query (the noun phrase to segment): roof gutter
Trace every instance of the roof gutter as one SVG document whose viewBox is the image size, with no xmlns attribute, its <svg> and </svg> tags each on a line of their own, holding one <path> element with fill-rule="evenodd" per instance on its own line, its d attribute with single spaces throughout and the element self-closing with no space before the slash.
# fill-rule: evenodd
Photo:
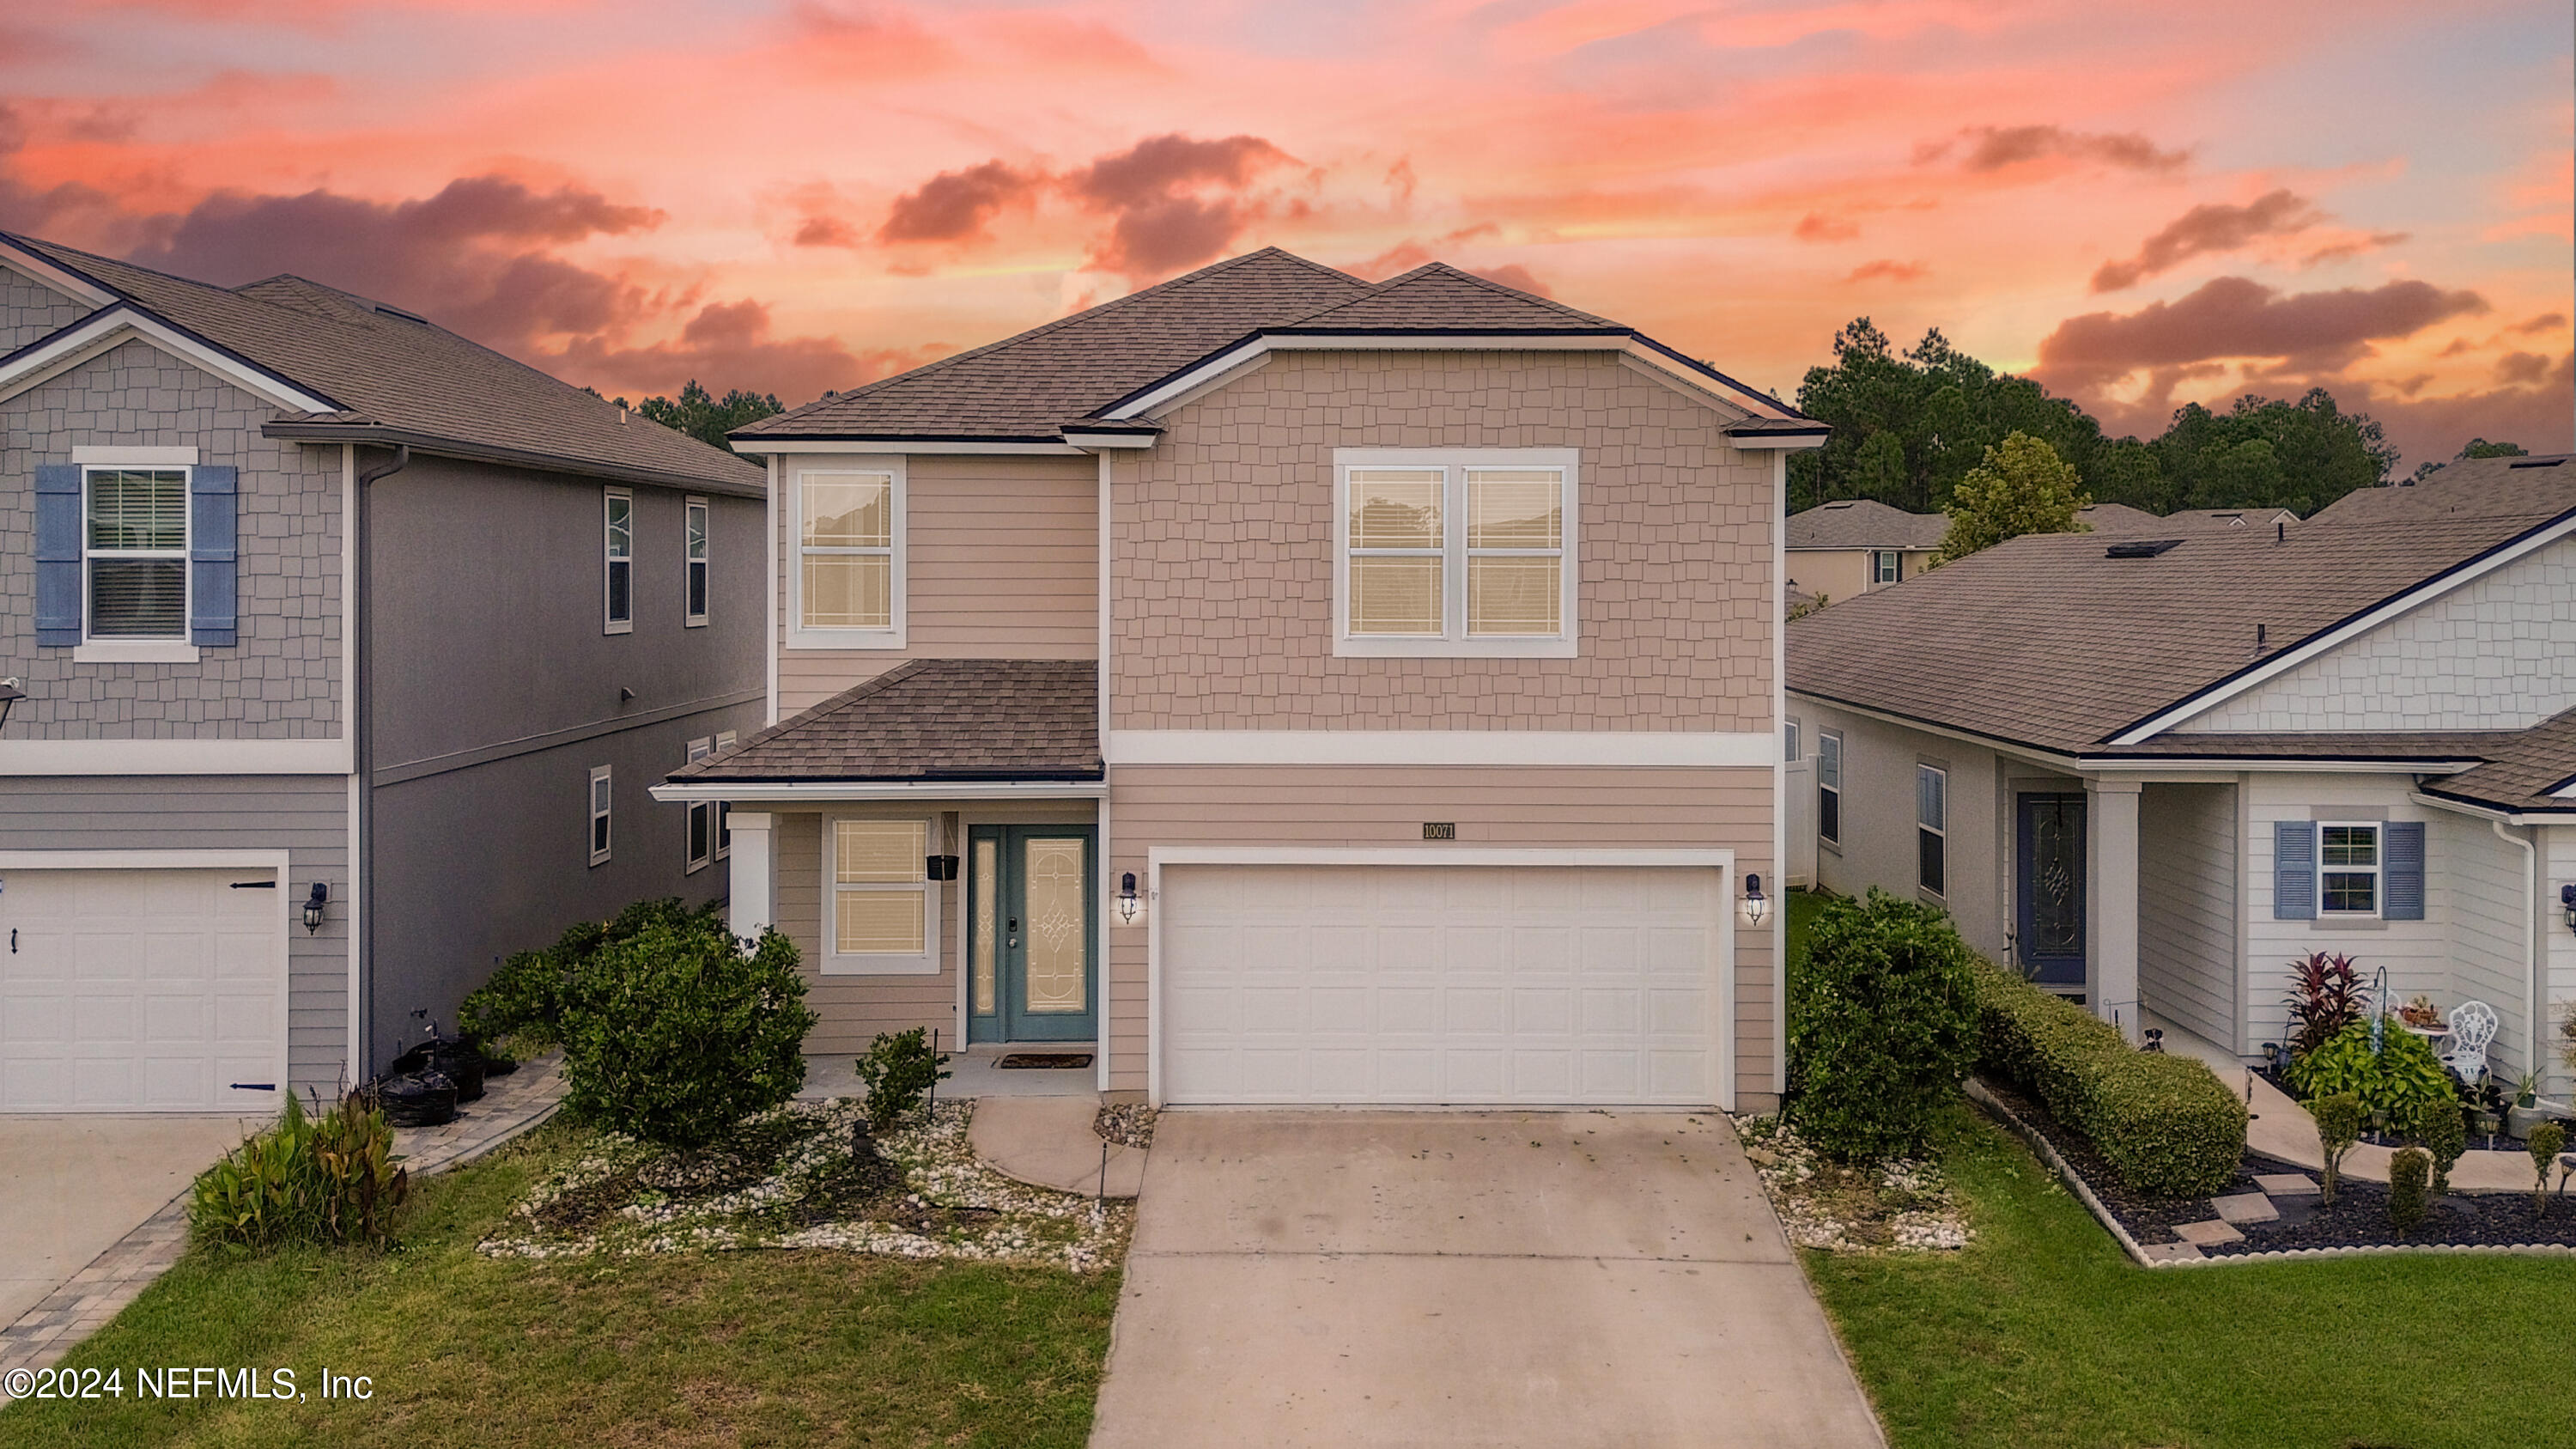
<svg viewBox="0 0 2576 1449">
<path fill-rule="evenodd" d="M 765 485 L 575 458 L 563 455 L 466 442 L 429 433 L 377 424 L 321 423 L 282 419 L 264 423 L 262 436 L 282 440 L 386 446 L 401 449 L 406 457 L 412 448 L 433 455 L 609 479 L 614 481 L 757 499 L 767 496 Z"/>
</svg>

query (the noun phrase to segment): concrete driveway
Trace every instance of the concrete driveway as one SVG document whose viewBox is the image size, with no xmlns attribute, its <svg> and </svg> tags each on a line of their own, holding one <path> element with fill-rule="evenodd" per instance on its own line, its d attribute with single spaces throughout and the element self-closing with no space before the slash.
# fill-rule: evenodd
<svg viewBox="0 0 2576 1449">
<path fill-rule="evenodd" d="M 60 1284 L 155 1213 L 258 1123 L 217 1116 L 23 1116 L 0 1116 L 0 1327 L 8 1326 Z"/>
<path fill-rule="evenodd" d="M 1725 1119 L 1715 1114 L 1175 1112 L 1158 1124 L 1091 1445 L 1098 1449 L 1211 1445 L 1662 1445 L 1879 1448 L 1884 1439 Z"/>
</svg>

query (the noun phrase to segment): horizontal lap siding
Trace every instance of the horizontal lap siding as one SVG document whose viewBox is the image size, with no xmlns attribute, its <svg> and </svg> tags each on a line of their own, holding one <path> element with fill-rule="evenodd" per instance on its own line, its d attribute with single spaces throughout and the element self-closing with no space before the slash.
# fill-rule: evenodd
<svg viewBox="0 0 2576 1449">
<path fill-rule="evenodd" d="M 2237 1002 L 2235 786 L 2214 784 L 2181 785 L 2149 784 L 2141 793 L 2139 850 L 2140 894 L 2138 954 L 2141 994 L 2146 1009 L 2228 1049 L 2242 1052 Z"/>
<path fill-rule="evenodd" d="M 907 647 L 900 650 L 779 650 L 779 710 L 783 718 L 912 658 L 1095 658 L 1098 638 L 1098 466 L 1091 457 L 923 455 L 907 460 Z M 783 640 L 793 596 L 789 571 L 795 567 L 795 481 L 800 468 L 851 468 L 850 460 L 811 456 L 786 459 L 781 471 L 779 610 Z"/>
<path fill-rule="evenodd" d="M 2459 1000 L 2452 956 L 2457 904 L 2451 881 L 2459 862 L 2452 838 L 2431 822 L 2436 812 L 2411 804 L 2412 778 L 2402 775 L 2255 774 L 2248 777 L 2247 831 L 2241 842 L 2245 852 L 2249 1043 L 2284 1040 L 2293 963 L 2317 950 L 2350 955 L 2358 962 L 2365 984 L 2384 966 L 2398 1000 L 2428 993 L 2446 1010 Z M 2423 921 L 2351 923 L 2274 918 L 2274 835 L 2277 821 L 2313 822 L 2320 808 L 2347 818 L 2427 821 L 2426 917 Z M 2518 963 L 2522 944 L 2518 934 L 2511 947 Z M 2496 1000 L 2511 1021 L 2514 1004 Z"/>
<path fill-rule="evenodd" d="M 2530 992 L 2527 958 L 2530 890 L 2528 857 L 2521 849 L 2496 838 L 2488 822 L 2444 813 L 2433 820 L 2427 832 L 2428 898 L 2438 881 L 2446 899 L 2453 979 L 2450 992 L 2436 992 L 2436 1003 L 2446 1011 L 2463 999 L 2482 999 L 2497 1008 L 2500 1022 L 2489 1060 L 2510 1077 L 2532 1067 L 2532 1017 L 2525 1004 Z M 2556 934 L 2567 935 L 2562 921 Z"/>
<path fill-rule="evenodd" d="M 1154 846 L 1313 846 L 1438 848 L 1421 840 L 1422 822 L 1454 821 L 1459 848 L 1732 849 L 1738 873 L 1773 874 L 1773 771 L 1766 769 L 1294 767 L 1115 767 L 1108 883 L 1129 870 L 1143 878 Z M 1768 1102 L 1773 1072 L 1774 930 L 1738 926 L 1735 935 L 1736 1074 L 1740 1105 Z M 1139 1092 L 1147 1088 L 1147 931 L 1113 926 L 1107 931 L 1112 1089 Z"/>
<path fill-rule="evenodd" d="M 288 932 L 290 1072 L 293 1083 L 328 1094 L 341 1079 L 347 1059 L 348 933 L 347 780 L 340 776 L 163 776 L 155 777 L 0 777 L 0 850 L 288 851 L 289 868 L 281 888 L 300 900 L 315 879 L 329 883 L 332 905 L 319 932 L 308 933 L 298 924 Z"/>
<path fill-rule="evenodd" d="M 940 1030 L 945 1043 L 956 1039 L 956 977 L 955 885 L 944 887 L 940 905 L 941 971 L 936 975 L 824 975 L 817 969 L 824 956 L 822 929 L 822 815 L 814 813 L 779 814 L 774 835 L 776 924 L 797 946 L 808 991 L 805 1003 L 822 1018 L 804 1044 L 808 1054 L 862 1053 L 876 1034 L 919 1028 Z"/>
<path fill-rule="evenodd" d="M 2560 1097 L 2576 1088 L 2576 1067 L 2564 1057 L 2576 1044 L 2558 1032 L 2570 1013 L 2576 1010 L 2576 931 L 2569 930 L 2557 905 L 2557 891 L 2561 883 L 2576 882 L 2576 823 L 2533 829 L 2546 891 L 2541 907 L 2539 941 L 2544 957 L 2541 966 L 2551 1007 L 2547 1040 L 2552 1048 L 2549 1061 Z"/>
</svg>

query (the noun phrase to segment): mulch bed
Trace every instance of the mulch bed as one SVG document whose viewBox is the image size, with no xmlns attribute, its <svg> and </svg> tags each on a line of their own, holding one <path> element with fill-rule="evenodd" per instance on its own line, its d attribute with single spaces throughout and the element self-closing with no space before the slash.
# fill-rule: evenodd
<svg viewBox="0 0 2576 1449">
<path fill-rule="evenodd" d="M 2335 1203 L 2329 1208 L 2312 1196 L 2274 1196 L 2279 1221 L 2237 1225 L 2244 1241 L 2203 1246 L 2203 1256 L 2215 1258 L 2299 1249 L 2398 1246 L 2514 1246 L 2540 1244 L 2576 1246 L 2576 1201 L 2552 1193 L 2542 1214 L 2535 1217 L 2530 1193 L 2455 1193 L 2435 1201 L 2425 1222 L 2402 1238 L 2389 1222 L 2387 1185 L 2345 1177 L 2339 1184 Z M 2171 1229 L 2180 1224 L 2206 1221 L 2216 1216 L 2210 1197 L 2158 1198 L 2129 1191 L 2085 1137 L 2055 1121 L 2039 1103 L 1997 1081 L 1980 1079 L 2021 1120 L 2041 1134 L 2137 1242 L 2145 1247 L 2182 1241 Z M 2248 1151 L 2231 1181 L 2218 1195 L 2260 1191 L 2255 1175 L 2299 1173 L 2317 1179 L 2315 1170 Z"/>
</svg>

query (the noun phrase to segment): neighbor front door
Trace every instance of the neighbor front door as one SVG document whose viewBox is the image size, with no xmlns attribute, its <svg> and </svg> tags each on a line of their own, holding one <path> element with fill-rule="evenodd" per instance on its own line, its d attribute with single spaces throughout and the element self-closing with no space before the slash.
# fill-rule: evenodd
<svg viewBox="0 0 2576 1449">
<path fill-rule="evenodd" d="M 970 1041 L 1093 1041 L 1097 1036 L 1098 996 L 1095 839 L 1090 826 L 978 826 L 971 829 L 969 844 L 968 996 Z"/>
<path fill-rule="evenodd" d="M 2043 985 L 2083 987 L 2085 979 L 2085 869 L 2086 797 L 2079 793 L 2030 793 L 2019 795 L 2015 885 L 2017 907 L 2016 958 L 2022 973 Z"/>
</svg>

